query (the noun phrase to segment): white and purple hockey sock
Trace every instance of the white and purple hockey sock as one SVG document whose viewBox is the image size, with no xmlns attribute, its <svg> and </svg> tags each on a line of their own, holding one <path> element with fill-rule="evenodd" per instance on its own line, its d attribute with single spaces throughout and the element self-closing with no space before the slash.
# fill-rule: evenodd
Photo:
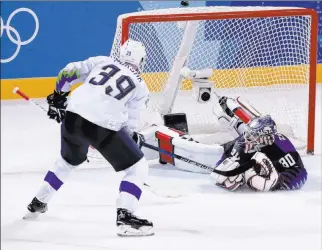
<svg viewBox="0 0 322 250">
<path fill-rule="evenodd" d="M 142 193 L 143 184 L 146 179 L 148 175 L 148 171 L 149 169 L 148 164 L 145 158 L 142 158 L 141 160 L 128 169 L 125 170 L 126 174 L 120 184 L 119 191 L 120 191 L 119 196 L 117 200 L 117 208 L 123 208 L 129 210 L 130 212 L 134 212 L 138 206 Z"/>
<path fill-rule="evenodd" d="M 69 176 L 74 166 L 71 165 L 61 158 L 59 158 L 55 163 L 55 169 L 52 171 L 49 170 L 46 175 L 44 179 L 44 183 L 36 195 L 37 199 L 41 201 L 41 202 L 48 203 L 48 202 L 52 197 L 54 193 L 60 189 Z"/>
</svg>

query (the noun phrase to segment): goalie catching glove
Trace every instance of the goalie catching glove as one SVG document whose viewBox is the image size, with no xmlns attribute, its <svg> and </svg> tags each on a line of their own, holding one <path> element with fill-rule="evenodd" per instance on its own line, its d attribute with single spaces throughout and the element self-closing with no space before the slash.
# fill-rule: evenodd
<svg viewBox="0 0 322 250">
<path fill-rule="evenodd" d="M 248 186 L 252 189 L 256 191 L 269 191 L 273 189 L 277 182 L 279 176 L 272 162 L 265 154 L 260 152 L 256 152 L 252 158 L 253 159 L 255 160 L 257 164 L 252 168 L 246 171 L 245 174 L 246 181 Z"/>
<path fill-rule="evenodd" d="M 49 104 L 49 108 L 47 114 L 48 115 L 50 119 L 54 119 L 55 120 L 59 123 L 65 118 L 66 113 L 67 101 L 67 97 L 70 92 L 65 92 L 54 90 L 54 93 L 51 94 L 47 96 L 47 103 Z"/>
<path fill-rule="evenodd" d="M 222 187 L 231 191 L 234 191 L 246 183 L 249 188 L 256 191 L 269 191 L 273 190 L 278 181 L 279 176 L 273 164 L 269 158 L 264 154 L 260 152 L 256 152 L 252 158 L 256 163 L 252 168 L 248 170 L 243 174 L 231 177 L 226 177 L 215 173 L 211 173 L 211 177 L 214 178 L 216 185 Z M 238 162 L 234 157 L 226 158 L 216 169 L 218 170 L 227 171 L 235 169 L 240 166 Z"/>
</svg>

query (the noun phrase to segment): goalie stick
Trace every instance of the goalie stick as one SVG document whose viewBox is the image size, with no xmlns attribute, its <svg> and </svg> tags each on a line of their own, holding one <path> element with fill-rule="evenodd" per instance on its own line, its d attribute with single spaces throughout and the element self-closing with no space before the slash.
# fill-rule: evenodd
<svg viewBox="0 0 322 250">
<path fill-rule="evenodd" d="M 229 177 L 235 176 L 243 173 L 251 168 L 256 165 L 256 160 L 252 159 L 244 164 L 241 165 L 237 168 L 229 171 L 225 171 L 217 170 L 216 169 L 209 166 L 192 160 L 181 156 L 176 154 L 171 153 L 163 149 L 146 143 L 147 142 L 142 142 L 142 146 L 144 146 L 148 148 L 156 151 L 160 153 L 165 154 L 176 159 L 183 161 L 198 167 L 202 169 L 205 169 L 211 172 L 213 172 L 224 176 Z"/>
</svg>

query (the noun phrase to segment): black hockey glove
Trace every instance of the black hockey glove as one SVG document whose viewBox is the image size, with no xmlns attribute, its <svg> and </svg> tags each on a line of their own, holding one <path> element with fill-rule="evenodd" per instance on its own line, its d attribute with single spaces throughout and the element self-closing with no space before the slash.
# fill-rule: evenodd
<svg viewBox="0 0 322 250">
<path fill-rule="evenodd" d="M 49 105 L 49 109 L 47 113 L 50 119 L 54 119 L 59 123 L 63 120 L 66 114 L 67 101 L 67 97 L 70 92 L 63 92 L 54 90 L 54 93 L 51 94 L 47 96 L 47 102 Z"/>
<path fill-rule="evenodd" d="M 141 150 L 142 147 L 142 143 L 145 142 L 145 139 L 143 135 L 136 132 L 135 131 L 132 135 L 132 138 L 136 143 Z"/>
<path fill-rule="evenodd" d="M 223 96 L 219 99 L 219 103 L 221 107 L 225 112 L 228 116 L 233 117 L 234 117 L 234 115 L 233 111 L 230 110 L 227 105 L 227 100 L 228 98 L 224 96 Z"/>
</svg>

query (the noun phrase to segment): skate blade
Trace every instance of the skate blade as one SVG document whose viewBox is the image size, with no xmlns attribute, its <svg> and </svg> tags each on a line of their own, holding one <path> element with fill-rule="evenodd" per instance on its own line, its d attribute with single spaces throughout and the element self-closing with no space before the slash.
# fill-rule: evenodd
<svg viewBox="0 0 322 250">
<path fill-rule="evenodd" d="M 32 213 L 33 212 L 27 212 L 23 218 L 25 220 L 33 220 L 37 218 L 40 214 L 40 212 L 36 212 Z"/>
<path fill-rule="evenodd" d="M 150 236 L 154 235 L 154 232 L 153 227 L 148 226 L 144 226 L 139 229 L 132 228 L 131 226 L 127 225 L 123 225 L 118 227 L 118 231 L 117 235 L 121 237 L 137 237 Z"/>
</svg>

